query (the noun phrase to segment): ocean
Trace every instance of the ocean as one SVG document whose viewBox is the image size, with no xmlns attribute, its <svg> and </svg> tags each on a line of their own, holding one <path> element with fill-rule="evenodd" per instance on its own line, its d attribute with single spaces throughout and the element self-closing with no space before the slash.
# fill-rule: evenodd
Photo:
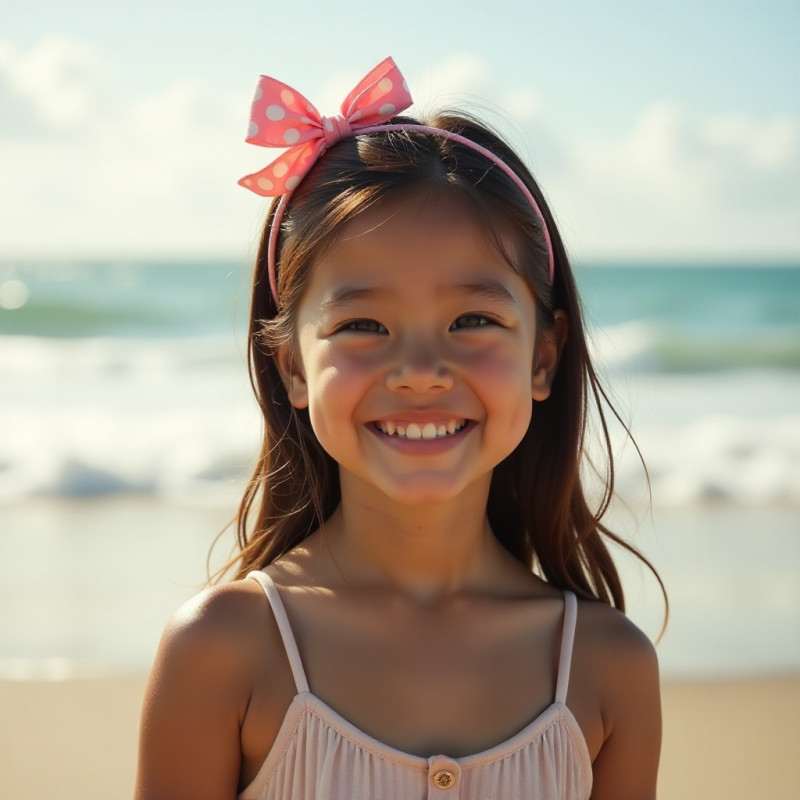
<svg viewBox="0 0 800 800">
<path fill-rule="evenodd" d="M 244 365 L 250 266 L 239 262 L 117 261 L 101 262 L 0 262 L 0 675 L 58 674 L 83 669 L 139 669 L 148 665 L 167 615 L 202 584 L 210 541 L 231 516 L 256 453 L 261 430 Z M 649 470 L 652 507 L 640 463 L 619 429 L 612 431 L 619 456 L 616 521 L 653 560 L 667 582 L 672 605 L 671 623 L 661 645 L 662 668 L 671 675 L 796 671 L 800 668 L 800 265 L 587 264 L 576 267 L 597 364 L 643 452 Z M 631 616 L 653 635 L 658 633 L 661 609 L 657 590 L 635 566 L 622 563 L 631 591 Z"/>
</svg>

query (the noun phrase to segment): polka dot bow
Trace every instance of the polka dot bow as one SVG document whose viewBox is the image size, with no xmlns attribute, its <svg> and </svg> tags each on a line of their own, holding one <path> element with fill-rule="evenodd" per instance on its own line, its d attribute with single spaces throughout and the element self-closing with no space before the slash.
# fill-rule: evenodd
<svg viewBox="0 0 800 800">
<path fill-rule="evenodd" d="M 285 152 L 263 169 L 241 179 L 239 184 L 262 196 L 280 196 L 294 190 L 322 153 L 341 139 L 354 134 L 360 129 L 384 123 L 413 103 L 406 83 L 392 58 L 387 58 L 365 76 L 343 101 L 340 115 L 329 117 L 322 116 L 313 105 L 294 89 L 270 77 L 260 76 L 252 106 L 247 142 L 265 147 L 289 147 Z"/>
</svg>

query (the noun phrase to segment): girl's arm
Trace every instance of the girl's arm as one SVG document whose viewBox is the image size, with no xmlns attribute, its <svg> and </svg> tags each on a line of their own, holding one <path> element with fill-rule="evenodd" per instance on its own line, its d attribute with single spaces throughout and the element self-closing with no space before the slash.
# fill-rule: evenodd
<svg viewBox="0 0 800 800">
<path fill-rule="evenodd" d="M 592 800 L 654 800 L 661 744 L 661 718 L 659 672 L 655 650 L 649 639 L 621 614 L 611 611 L 614 617 L 596 639 L 602 652 L 596 652 L 593 667 L 600 692 L 604 734 L 603 745 L 593 764 L 593 781 Z"/>
<path fill-rule="evenodd" d="M 215 588 L 198 596 L 179 610 L 164 632 L 146 690 L 140 733 L 138 773 L 135 800 L 235 800 L 240 770 L 240 726 L 250 697 L 246 665 L 252 662 L 242 650 L 247 638 L 242 635 L 241 609 L 243 598 L 228 586 Z"/>
</svg>

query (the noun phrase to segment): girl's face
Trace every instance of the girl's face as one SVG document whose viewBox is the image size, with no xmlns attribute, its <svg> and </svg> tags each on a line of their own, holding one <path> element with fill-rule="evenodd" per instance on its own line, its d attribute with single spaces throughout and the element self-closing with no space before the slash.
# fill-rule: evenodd
<svg viewBox="0 0 800 800">
<path fill-rule="evenodd" d="M 546 399 L 559 354 L 550 336 L 542 336 L 537 348 L 535 300 L 525 281 L 510 268 L 468 212 L 453 200 L 416 203 L 413 198 L 391 201 L 363 213 L 345 225 L 337 242 L 315 265 L 297 311 L 296 351 L 280 350 L 277 359 L 294 406 L 308 408 L 313 429 L 322 446 L 340 465 L 342 486 L 369 493 L 377 491 L 403 504 L 447 502 L 480 485 L 487 490 L 493 468 L 517 446 L 529 426 L 532 400 Z"/>
</svg>

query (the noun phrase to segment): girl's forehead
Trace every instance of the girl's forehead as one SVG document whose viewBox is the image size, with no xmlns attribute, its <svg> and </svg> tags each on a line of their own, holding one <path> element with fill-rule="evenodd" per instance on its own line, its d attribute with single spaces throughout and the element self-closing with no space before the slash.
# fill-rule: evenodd
<svg viewBox="0 0 800 800">
<path fill-rule="evenodd" d="M 312 267 L 314 273 L 332 277 L 339 271 L 356 272 L 363 267 L 377 275 L 399 270 L 412 272 L 417 268 L 450 271 L 500 268 L 516 274 L 509 264 L 506 255 L 516 262 L 516 243 L 511 235 L 479 218 L 477 211 L 461 198 L 417 193 L 381 202 L 361 212 L 343 224 L 334 240 L 320 256 Z"/>
<path fill-rule="evenodd" d="M 314 263 L 304 299 L 314 307 L 330 307 L 333 298 L 346 297 L 399 297 L 411 291 L 445 296 L 469 287 L 483 287 L 480 291 L 498 296 L 503 293 L 527 306 L 532 294 L 528 285 L 516 269 L 510 265 L 507 256 L 516 262 L 516 248 L 512 237 L 495 232 L 507 254 L 503 253 L 487 227 L 465 203 L 438 197 L 434 203 L 427 196 L 418 200 L 413 196 L 384 203 L 366 210 L 344 224 L 337 239 Z"/>
<path fill-rule="evenodd" d="M 337 238 L 337 242 L 357 240 L 364 237 L 371 237 L 376 240 L 385 237 L 395 236 L 421 238 L 437 232 L 441 234 L 456 230 L 465 233 L 485 237 L 487 232 L 487 224 L 480 222 L 474 208 L 458 195 L 417 191 L 386 199 L 362 211 L 344 223 Z"/>
</svg>

